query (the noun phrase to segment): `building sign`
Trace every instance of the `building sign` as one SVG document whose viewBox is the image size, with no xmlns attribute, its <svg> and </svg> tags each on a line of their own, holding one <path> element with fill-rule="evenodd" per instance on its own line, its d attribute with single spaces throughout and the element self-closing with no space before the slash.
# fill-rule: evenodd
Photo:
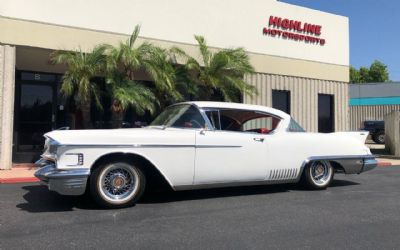
<svg viewBox="0 0 400 250">
<path fill-rule="evenodd" d="M 263 28 L 263 35 L 272 37 L 281 38 L 287 40 L 291 40 L 300 42 L 304 42 L 310 44 L 319 45 L 323 46 L 327 41 L 319 36 L 322 34 L 322 27 L 323 26 L 309 23 L 304 23 L 300 21 L 283 18 L 274 16 L 270 16 L 268 26 Z"/>
</svg>

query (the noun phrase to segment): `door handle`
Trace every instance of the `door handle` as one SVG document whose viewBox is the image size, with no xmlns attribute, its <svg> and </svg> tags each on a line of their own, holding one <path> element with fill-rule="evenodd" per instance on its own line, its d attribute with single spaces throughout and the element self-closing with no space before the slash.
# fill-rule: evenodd
<svg viewBox="0 0 400 250">
<path fill-rule="evenodd" d="M 263 142 L 264 140 L 264 138 L 253 138 L 253 140 L 259 142 Z"/>
</svg>

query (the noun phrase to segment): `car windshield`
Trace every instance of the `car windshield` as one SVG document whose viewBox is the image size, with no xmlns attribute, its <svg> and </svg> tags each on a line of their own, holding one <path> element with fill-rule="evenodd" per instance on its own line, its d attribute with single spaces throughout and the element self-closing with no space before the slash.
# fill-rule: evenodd
<svg viewBox="0 0 400 250">
<path fill-rule="evenodd" d="M 149 126 L 163 126 L 167 127 L 186 128 L 205 128 L 205 121 L 197 108 L 189 104 L 181 104 L 175 105 L 169 107 L 160 114 Z"/>
</svg>

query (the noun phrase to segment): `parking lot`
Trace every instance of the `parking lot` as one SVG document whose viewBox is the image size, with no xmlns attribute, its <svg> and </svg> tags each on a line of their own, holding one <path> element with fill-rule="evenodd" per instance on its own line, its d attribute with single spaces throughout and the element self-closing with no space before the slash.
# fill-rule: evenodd
<svg viewBox="0 0 400 250">
<path fill-rule="evenodd" d="M 38 184 L 0 184 L 0 249 L 27 249 L 88 248 L 171 249 L 286 249 L 290 248 L 311 249 L 376 249 L 380 248 L 391 249 L 400 247 L 400 166 L 382 167 L 360 175 L 336 175 L 332 187 L 324 191 L 310 191 L 304 190 L 295 185 L 229 188 L 207 190 L 160 193 L 146 196 L 144 200 L 134 207 L 117 210 L 104 210 L 97 208 L 88 198 L 64 197 L 47 191 L 45 187 Z"/>
</svg>

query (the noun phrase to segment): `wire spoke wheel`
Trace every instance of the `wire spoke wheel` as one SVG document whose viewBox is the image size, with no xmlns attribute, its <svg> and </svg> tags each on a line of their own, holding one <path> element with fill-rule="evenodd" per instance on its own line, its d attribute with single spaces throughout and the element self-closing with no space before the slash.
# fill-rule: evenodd
<svg viewBox="0 0 400 250">
<path fill-rule="evenodd" d="M 121 162 L 113 163 L 108 165 L 103 168 L 97 180 L 97 189 L 101 198 L 110 203 L 115 204 L 123 204 L 130 201 L 138 192 L 140 183 L 140 179 L 138 170 L 134 167 L 129 164 Z"/>
</svg>

